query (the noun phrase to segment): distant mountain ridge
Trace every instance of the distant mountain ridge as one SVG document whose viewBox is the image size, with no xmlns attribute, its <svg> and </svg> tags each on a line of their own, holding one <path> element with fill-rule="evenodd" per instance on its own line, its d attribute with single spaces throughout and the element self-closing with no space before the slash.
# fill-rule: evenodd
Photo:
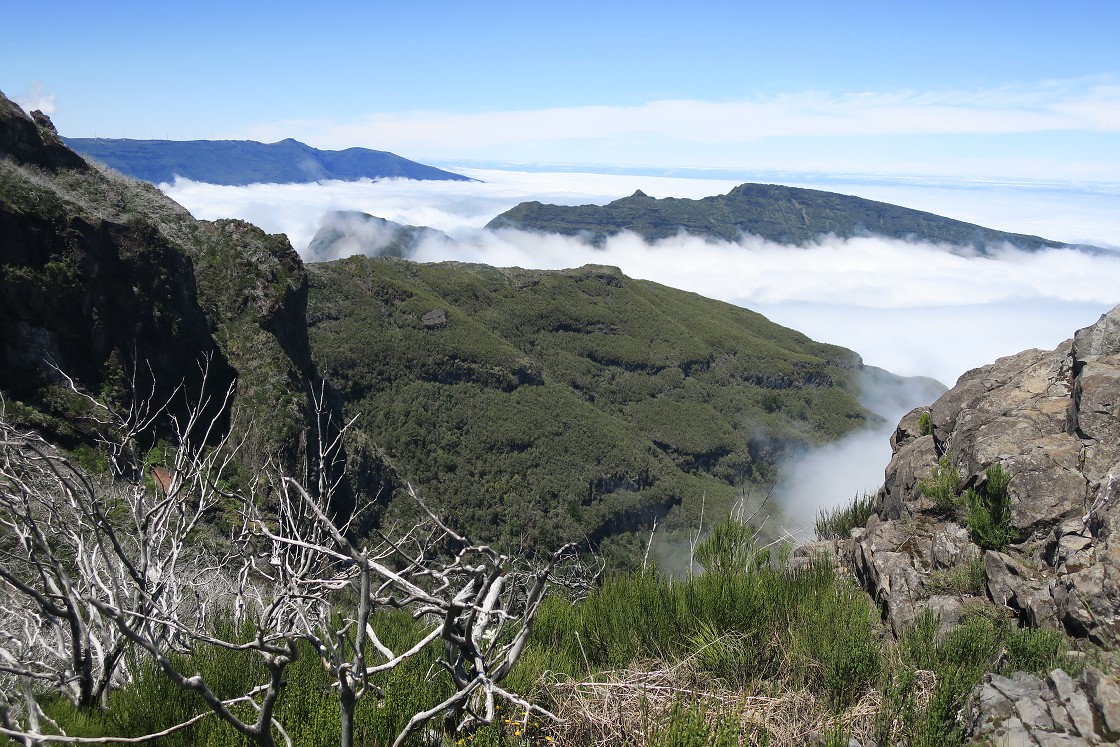
<svg viewBox="0 0 1120 747">
<path fill-rule="evenodd" d="M 62 138 L 67 146 L 82 154 L 100 161 L 124 174 L 156 184 L 173 181 L 175 176 L 213 184 L 239 186 L 255 183 L 306 183 L 324 180 L 347 180 L 390 178 L 394 177 L 421 180 L 447 180 L 470 181 L 468 177 L 415 162 L 388 152 L 355 147 L 339 151 L 319 150 L 291 138 L 269 144 L 245 140 L 206 140 L 186 141 L 95 138 Z"/>
<path fill-rule="evenodd" d="M 1065 247 L 1069 245 L 1035 236 L 1004 232 L 918 210 L 839 193 L 769 184 L 746 183 L 732 189 L 729 193 L 700 199 L 650 197 L 640 191 L 605 205 L 562 206 L 525 201 L 487 223 L 487 229 L 510 228 L 588 237 L 593 243 L 601 244 L 609 237 L 628 230 L 650 241 L 672 237 L 683 231 L 692 235 L 735 242 L 748 233 L 776 243 L 803 245 L 829 233 L 843 239 L 871 235 L 897 239 L 970 246 L 983 253 L 1005 243 L 1027 250 Z"/>
</svg>

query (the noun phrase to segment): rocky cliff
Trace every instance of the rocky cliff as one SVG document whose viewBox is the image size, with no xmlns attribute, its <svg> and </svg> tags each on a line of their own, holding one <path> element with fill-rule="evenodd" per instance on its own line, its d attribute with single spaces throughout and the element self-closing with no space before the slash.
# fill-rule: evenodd
<svg viewBox="0 0 1120 747">
<path fill-rule="evenodd" d="M 1086 641 L 1109 666 L 1116 667 L 1113 652 L 1120 643 L 1120 405 L 1120 305 L 1052 351 L 1029 350 L 969 372 L 929 408 L 916 409 L 902 419 L 892 439 L 893 453 L 871 520 L 836 549 L 853 564 L 857 576 L 879 604 L 894 635 L 899 636 L 925 611 L 950 625 L 979 605 L 991 605 L 1017 617 L 1022 624 L 1060 629 L 1069 636 Z M 975 743 L 1090 745 L 1115 742 L 1120 733 L 1120 692 L 1115 679 L 1088 665 L 1077 681 L 1057 669 L 1044 680 L 1020 673 L 1011 678 L 989 675 L 975 691 L 961 717 Z M 1011 476 L 1004 489 L 1007 509 L 990 518 L 1002 525 L 994 536 L 977 517 L 978 498 L 1001 473 Z"/>
<path fill-rule="evenodd" d="M 894 453 L 877 500 L 878 516 L 855 539 L 855 557 L 861 577 L 886 607 L 896 633 L 924 606 L 950 615 L 955 602 L 927 594 L 925 587 L 930 574 L 982 556 L 988 597 L 1013 610 L 1024 622 L 1056 627 L 1100 645 L 1115 647 L 1120 641 L 1120 397 L 1120 310 L 1120 306 L 1052 351 L 1029 350 L 969 372 L 928 410 L 927 435 L 922 435 L 922 411 L 914 411 L 902 420 L 892 440 Z M 982 489 L 994 464 L 1010 475 L 1007 547 L 981 549 L 962 510 L 944 511 L 920 487 L 943 458 L 959 478 L 956 493 Z"/>
<path fill-rule="evenodd" d="M 1058 668 L 1041 678 L 1018 671 L 1011 676 L 986 675 L 957 716 L 970 744 L 1091 745 L 1116 743 L 1120 737 L 1120 688 L 1115 677 L 1120 665 L 1115 653 L 1120 635 L 1120 305 L 1051 351 L 1028 350 L 966 373 L 930 407 L 917 408 L 903 417 L 891 439 L 893 453 L 870 520 L 846 540 L 812 543 L 797 550 L 802 558 L 824 551 L 851 568 L 882 610 L 889 635 L 900 639 L 924 615 L 936 615 L 943 634 L 969 615 L 1012 615 L 1023 625 L 1061 630 L 1080 651 L 1082 673 L 1075 678 Z M 1007 501 L 986 502 L 980 498 L 998 493 Z"/>
</svg>

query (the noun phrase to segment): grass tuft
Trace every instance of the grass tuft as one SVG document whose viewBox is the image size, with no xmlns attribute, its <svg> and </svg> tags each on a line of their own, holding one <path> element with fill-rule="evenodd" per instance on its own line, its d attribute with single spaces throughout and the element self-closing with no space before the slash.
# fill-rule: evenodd
<svg viewBox="0 0 1120 747">
<path fill-rule="evenodd" d="M 865 526 L 868 520 L 874 511 L 874 495 L 867 493 L 856 495 L 848 505 L 821 509 L 815 523 L 816 536 L 820 540 L 831 540 L 848 539 L 851 529 Z"/>
</svg>

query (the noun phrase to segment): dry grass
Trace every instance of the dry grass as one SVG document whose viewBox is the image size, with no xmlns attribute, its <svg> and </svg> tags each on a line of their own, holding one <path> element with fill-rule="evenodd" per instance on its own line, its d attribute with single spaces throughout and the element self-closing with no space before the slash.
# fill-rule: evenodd
<svg viewBox="0 0 1120 747">
<path fill-rule="evenodd" d="M 555 705 L 554 713 L 564 721 L 551 730 L 552 742 L 560 747 L 631 745 L 641 747 L 652 743 L 658 731 L 668 723 L 675 708 L 695 707 L 705 714 L 705 723 L 714 728 L 719 721 L 739 724 L 739 746 L 799 747 L 820 742 L 829 735 L 843 734 L 867 745 L 878 727 L 882 729 L 884 700 L 878 690 L 871 690 L 849 708 L 838 714 L 830 709 L 826 701 L 806 689 L 787 689 L 779 683 L 769 683 L 772 694 L 726 690 L 684 664 L 673 667 L 657 662 L 647 662 L 643 665 L 601 673 L 582 680 L 559 676 L 546 686 L 547 694 Z M 919 672 L 915 701 L 923 709 L 932 695 L 935 682 L 932 672 Z M 890 723 L 891 743 L 901 734 L 902 722 Z"/>
</svg>

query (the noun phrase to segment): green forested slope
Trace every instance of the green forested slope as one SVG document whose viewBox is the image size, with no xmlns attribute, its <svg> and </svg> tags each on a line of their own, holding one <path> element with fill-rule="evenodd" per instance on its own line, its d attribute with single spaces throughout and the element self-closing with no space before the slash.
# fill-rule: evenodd
<svg viewBox="0 0 1120 747">
<path fill-rule="evenodd" d="M 743 485 L 771 481 L 776 458 L 792 445 L 828 441 L 864 425 L 871 416 L 857 402 L 852 377 L 861 364 L 854 352 L 815 342 L 747 310 L 649 282 L 626 278 L 615 268 L 592 266 L 563 271 L 529 271 L 453 263 L 419 264 L 388 258 L 354 258 L 310 266 L 309 326 L 314 358 L 359 419 L 357 429 L 384 449 L 402 475 L 415 481 L 465 526 L 512 541 L 549 544 L 586 535 L 596 541 L 620 531 L 644 527 L 669 512 L 671 524 L 695 525 L 701 501 L 725 508 Z"/>
</svg>

